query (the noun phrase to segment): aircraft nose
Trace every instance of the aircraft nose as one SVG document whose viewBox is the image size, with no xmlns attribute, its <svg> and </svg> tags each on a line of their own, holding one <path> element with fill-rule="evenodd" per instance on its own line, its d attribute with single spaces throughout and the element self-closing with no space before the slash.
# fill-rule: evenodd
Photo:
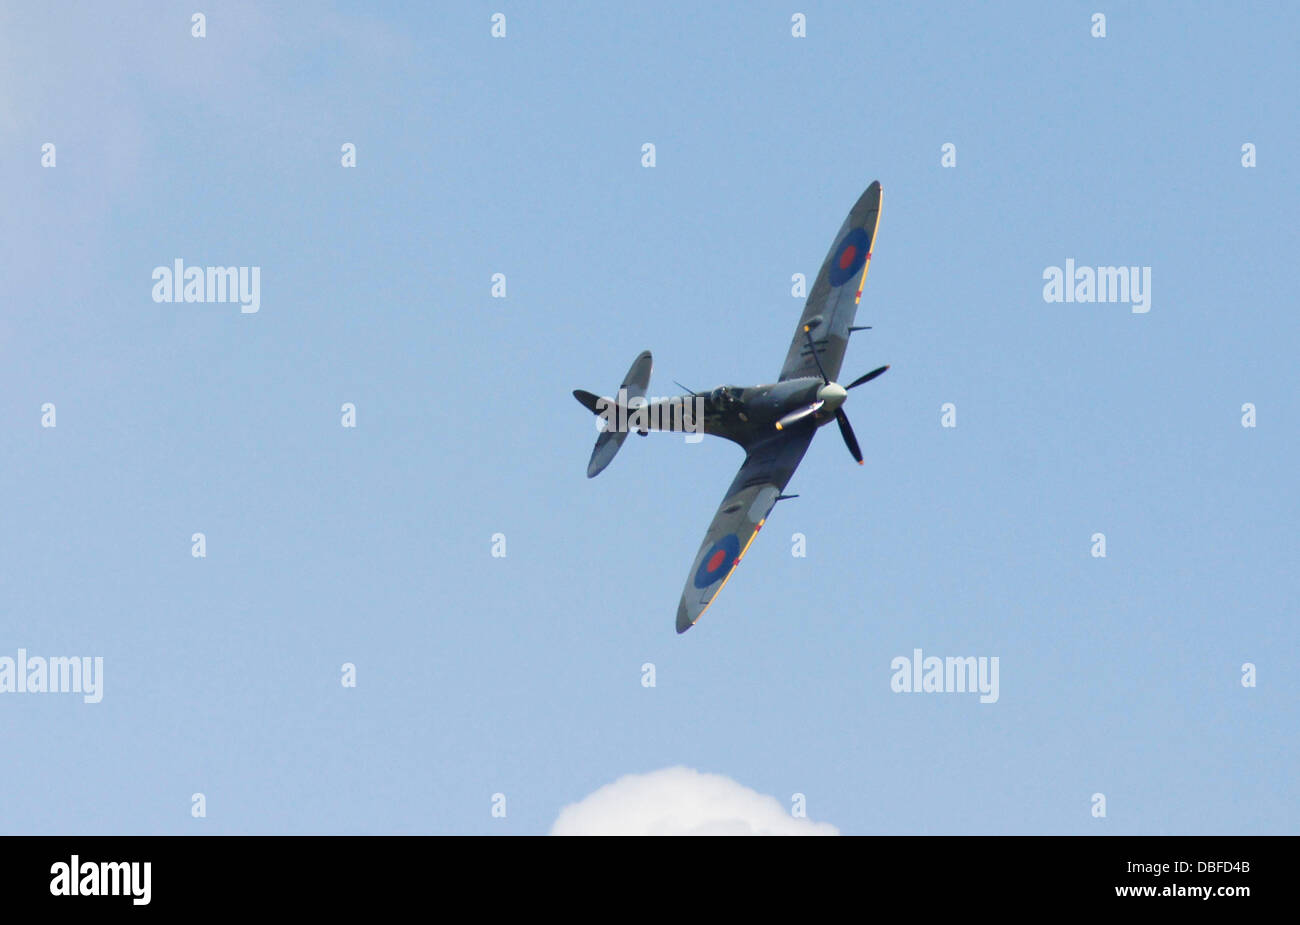
<svg viewBox="0 0 1300 925">
<path fill-rule="evenodd" d="M 837 383 L 833 382 L 824 385 L 818 390 L 817 398 L 824 403 L 823 410 L 832 413 L 842 405 L 848 395 L 846 389 Z"/>
</svg>

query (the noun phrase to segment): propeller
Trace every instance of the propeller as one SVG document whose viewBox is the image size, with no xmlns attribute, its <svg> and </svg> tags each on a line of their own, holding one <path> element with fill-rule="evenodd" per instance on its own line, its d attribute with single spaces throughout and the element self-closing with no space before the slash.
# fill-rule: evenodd
<svg viewBox="0 0 1300 925">
<path fill-rule="evenodd" d="M 803 328 L 809 347 L 813 359 L 824 384 L 829 384 L 830 381 L 825 372 L 821 364 L 811 333 L 813 326 L 812 324 L 805 324 Z"/>
<path fill-rule="evenodd" d="M 890 368 L 889 365 L 885 365 L 860 377 L 847 386 L 845 390 L 850 390 L 858 386 L 866 383 L 878 377 Z"/>
<path fill-rule="evenodd" d="M 836 420 L 843 438 L 851 454 L 859 465 L 864 465 L 864 460 L 861 450 L 846 414 L 842 408 L 836 411 Z"/>
<path fill-rule="evenodd" d="M 864 458 L 859 444 L 847 416 L 842 407 L 835 406 L 835 418 L 842 437 L 851 455 L 859 465 L 864 465 Z M 820 400 L 813 404 L 786 415 L 775 425 L 778 430 L 815 413 L 825 404 Z M 825 387 L 833 385 L 822 366 L 811 332 L 814 324 L 804 324 L 804 331 L 812 357 Z M 837 397 L 842 401 L 845 392 L 871 381 L 888 370 L 889 366 L 885 365 L 860 377 L 847 386 Z"/>
</svg>

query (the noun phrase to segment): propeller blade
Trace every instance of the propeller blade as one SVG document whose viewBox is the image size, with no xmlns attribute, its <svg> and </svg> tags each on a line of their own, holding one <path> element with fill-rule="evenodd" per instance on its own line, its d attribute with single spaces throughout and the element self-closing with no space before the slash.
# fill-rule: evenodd
<svg viewBox="0 0 1300 925">
<path fill-rule="evenodd" d="M 860 377 L 845 388 L 852 389 L 868 382 L 879 376 L 889 369 L 889 365 L 885 365 Z"/>
<path fill-rule="evenodd" d="M 864 461 L 862 453 L 852 428 L 844 411 L 842 408 L 836 410 L 836 420 L 843 438 L 850 452 L 859 465 L 863 465 Z"/>
<path fill-rule="evenodd" d="M 811 333 L 812 325 L 805 324 L 804 331 L 809 347 L 811 353 L 819 373 L 825 385 L 830 382 L 821 364 Z"/>
<path fill-rule="evenodd" d="M 823 406 L 824 402 L 819 400 L 812 404 L 801 409 L 789 413 L 776 422 L 775 426 L 777 430 L 781 430 L 815 413 Z"/>
</svg>

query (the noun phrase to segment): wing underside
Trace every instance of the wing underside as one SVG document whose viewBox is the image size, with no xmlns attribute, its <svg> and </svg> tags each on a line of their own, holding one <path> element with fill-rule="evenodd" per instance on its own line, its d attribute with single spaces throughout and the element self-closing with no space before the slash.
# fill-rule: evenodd
<svg viewBox="0 0 1300 925">
<path fill-rule="evenodd" d="M 819 375 L 816 362 L 810 352 L 803 326 L 816 319 L 820 322 L 811 330 L 813 341 L 826 374 L 834 382 L 839 374 L 869 266 L 881 209 L 881 187 L 878 181 L 872 183 L 859 199 L 841 227 L 813 285 L 780 375 L 780 380 Z"/>
<path fill-rule="evenodd" d="M 799 464 L 815 433 L 815 428 L 810 424 L 795 431 L 787 431 L 752 447 L 713 518 L 695 559 L 680 600 L 677 617 L 677 632 L 681 633 L 692 627 L 726 584 L 764 524 L 771 510 Z"/>
</svg>

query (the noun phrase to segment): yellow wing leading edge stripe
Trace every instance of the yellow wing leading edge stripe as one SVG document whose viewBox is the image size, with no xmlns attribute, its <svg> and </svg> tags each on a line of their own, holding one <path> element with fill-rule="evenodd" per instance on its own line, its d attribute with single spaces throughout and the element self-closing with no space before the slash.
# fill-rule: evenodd
<svg viewBox="0 0 1300 925">
<path fill-rule="evenodd" d="M 876 220 L 873 226 L 870 237 L 871 248 L 868 253 L 863 269 L 855 299 L 855 306 L 859 304 L 862 295 L 870 265 L 875 241 L 881 214 L 883 210 L 883 187 L 877 204 L 876 215 Z"/>
</svg>

